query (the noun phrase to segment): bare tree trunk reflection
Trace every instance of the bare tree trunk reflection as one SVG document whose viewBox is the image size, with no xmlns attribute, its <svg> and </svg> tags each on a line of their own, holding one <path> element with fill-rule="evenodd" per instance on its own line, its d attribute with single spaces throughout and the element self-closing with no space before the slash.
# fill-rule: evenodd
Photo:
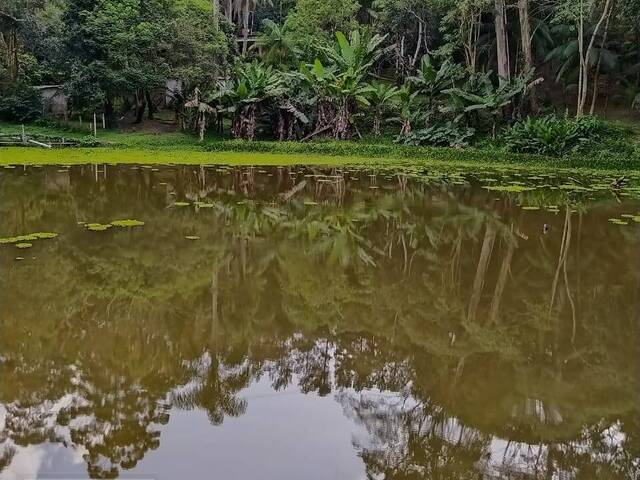
<svg viewBox="0 0 640 480">
<path fill-rule="evenodd" d="M 474 321 L 477 315 L 477 310 L 479 305 L 487 271 L 491 256 L 496 235 L 495 225 L 487 221 L 485 234 L 479 260 L 473 286 L 473 289 L 469 305 L 467 318 L 469 322 Z"/>
<path fill-rule="evenodd" d="M 516 242 L 513 236 L 513 224 L 511 227 L 511 234 L 507 240 L 507 250 L 505 254 L 499 275 L 494 292 L 490 308 L 489 321 L 492 324 L 496 323 L 498 318 L 501 301 L 510 271 L 511 262 L 516 246 Z"/>
<path fill-rule="evenodd" d="M 555 274 L 552 286 L 551 297 L 549 308 L 549 314 L 551 314 L 554 306 L 561 271 L 562 272 L 564 281 L 566 294 L 572 311 L 572 328 L 571 343 L 574 344 L 577 326 L 577 324 L 575 304 L 571 293 L 568 279 L 567 266 L 567 261 L 571 238 L 572 231 L 571 212 L 571 208 L 567 206 L 559 256 Z"/>
</svg>

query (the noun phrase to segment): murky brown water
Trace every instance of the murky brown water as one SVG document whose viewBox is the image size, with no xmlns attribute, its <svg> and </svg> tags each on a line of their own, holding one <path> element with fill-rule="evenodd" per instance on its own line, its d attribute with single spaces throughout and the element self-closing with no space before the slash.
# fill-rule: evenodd
<svg viewBox="0 0 640 480">
<path fill-rule="evenodd" d="M 639 317 L 639 199 L 636 185 L 612 191 L 609 178 L 558 179 L 552 176 L 423 172 L 422 176 L 327 169 L 89 166 L 0 169 L 0 333 L 0 478 L 95 477 L 262 479 L 580 479 L 637 478 L 640 474 Z M 101 227 L 115 220 L 140 220 L 145 225 Z M 58 233 L 57 238 L 9 238 L 38 232 Z"/>
</svg>

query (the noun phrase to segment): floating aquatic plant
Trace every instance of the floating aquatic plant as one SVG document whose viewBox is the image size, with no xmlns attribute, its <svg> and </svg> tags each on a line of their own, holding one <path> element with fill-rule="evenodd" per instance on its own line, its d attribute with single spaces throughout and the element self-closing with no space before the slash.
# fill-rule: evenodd
<svg viewBox="0 0 640 480">
<path fill-rule="evenodd" d="M 628 222 L 625 221 L 618 218 L 609 218 L 608 221 L 613 224 L 618 225 L 628 225 Z"/>
<path fill-rule="evenodd" d="M 39 239 L 50 239 L 55 238 L 59 235 L 58 234 L 53 232 L 36 232 L 38 233 L 33 233 L 32 235 Z"/>
<path fill-rule="evenodd" d="M 22 243 L 17 243 L 15 246 L 20 249 L 25 249 L 30 248 L 32 247 L 32 243 L 24 242 L 20 242 Z"/>
<path fill-rule="evenodd" d="M 190 203 L 188 202 L 184 202 L 180 201 L 178 202 L 174 202 L 173 206 L 178 207 L 185 207 L 190 205 Z"/>
<path fill-rule="evenodd" d="M 104 231 L 112 227 L 112 225 L 108 224 L 92 223 L 90 223 L 85 225 L 88 230 L 93 231 Z"/>
<path fill-rule="evenodd" d="M 199 240 L 200 238 L 199 236 L 195 235 L 189 235 L 185 236 L 185 239 L 190 240 Z"/>
<path fill-rule="evenodd" d="M 34 233 L 12 237 L 8 237 L 0 238 L 0 244 L 10 244 L 27 243 L 32 242 L 39 239 L 49 239 L 57 237 L 58 235 L 57 233 L 49 232 L 38 232 Z"/>
<path fill-rule="evenodd" d="M 536 210 L 540 210 L 540 207 L 538 206 L 521 206 L 522 210 L 528 210 L 532 211 Z"/>
<path fill-rule="evenodd" d="M 211 203 L 201 202 L 195 202 L 195 205 L 199 208 L 213 208 L 214 206 L 215 205 Z"/>
<path fill-rule="evenodd" d="M 111 225 L 123 228 L 129 228 L 137 226 L 141 226 L 145 224 L 145 222 L 137 220 L 127 219 L 125 220 L 116 220 L 111 222 Z"/>
</svg>

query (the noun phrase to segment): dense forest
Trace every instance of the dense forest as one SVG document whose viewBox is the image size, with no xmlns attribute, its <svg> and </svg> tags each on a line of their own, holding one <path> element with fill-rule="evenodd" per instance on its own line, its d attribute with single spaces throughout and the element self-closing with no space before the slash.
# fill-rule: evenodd
<svg viewBox="0 0 640 480">
<path fill-rule="evenodd" d="M 175 125 L 205 135 L 206 130 L 229 131 L 233 137 L 252 140 L 258 137 L 292 140 L 326 137 L 344 139 L 386 134 L 405 144 L 463 146 L 479 138 L 492 139 L 500 132 L 514 150 L 547 154 L 577 147 L 583 139 L 597 136 L 603 127 L 593 114 L 633 119 L 640 109 L 640 0 L 223 0 L 4 0 L 0 12 L 0 117 L 22 123 L 40 118 L 44 112 L 38 86 L 59 84 L 69 99 L 68 114 L 72 118 L 99 112 L 111 126 L 124 119 L 137 124 L 154 118 L 159 108 L 171 108 Z"/>
</svg>

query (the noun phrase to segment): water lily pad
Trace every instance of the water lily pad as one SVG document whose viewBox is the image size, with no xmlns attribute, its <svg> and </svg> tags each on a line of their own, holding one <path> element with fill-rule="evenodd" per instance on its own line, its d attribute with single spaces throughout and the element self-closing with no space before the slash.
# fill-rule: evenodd
<svg viewBox="0 0 640 480">
<path fill-rule="evenodd" d="M 111 225 L 123 228 L 129 228 L 137 226 L 141 226 L 145 224 L 145 222 L 137 220 L 127 219 L 125 220 L 116 220 L 111 222 Z"/>
<path fill-rule="evenodd" d="M 104 231 L 112 227 L 112 225 L 108 224 L 92 223 L 88 223 L 90 224 L 86 224 L 86 228 L 91 231 Z"/>
<path fill-rule="evenodd" d="M 195 235 L 189 235 L 185 236 L 185 239 L 190 240 L 199 240 L 200 238 L 199 236 Z"/>
<path fill-rule="evenodd" d="M 178 207 L 185 207 L 190 205 L 190 203 L 188 202 L 184 202 L 180 201 L 178 202 L 174 202 L 173 206 Z"/>
<path fill-rule="evenodd" d="M 34 236 L 38 238 L 39 239 L 51 239 L 55 238 L 59 235 L 58 234 L 53 232 L 38 232 L 31 234 Z"/>
<path fill-rule="evenodd" d="M 618 225 L 628 225 L 628 222 L 625 221 L 618 218 L 609 218 L 608 221 L 613 224 Z"/>
<path fill-rule="evenodd" d="M 12 244 L 24 242 L 30 242 L 34 241 L 38 239 L 34 234 L 29 234 L 25 235 L 21 235 L 13 237 L 10 237 L 0 238 L 0 244 Z"/>
<path fill-rule="evenodd" d="M 195 205 L 199 208 L 213 208 L 214 206 L 215 205 L 211 203 L 201 202 L 196 202 Z"/>
<path fill-rule="evenodd" d="M 15 244 L 16 247 L 20 249 L 24 249 L 31 248 L 32 246 L 32 244 L 27 242 L 23 242 Z"/>
<path fill-rule="evenodd" d="M 540 210 L 540 207 L 538 206 L 521 206 L 522 210 L 529 210 L 531 211 Z"/>
</svg>

